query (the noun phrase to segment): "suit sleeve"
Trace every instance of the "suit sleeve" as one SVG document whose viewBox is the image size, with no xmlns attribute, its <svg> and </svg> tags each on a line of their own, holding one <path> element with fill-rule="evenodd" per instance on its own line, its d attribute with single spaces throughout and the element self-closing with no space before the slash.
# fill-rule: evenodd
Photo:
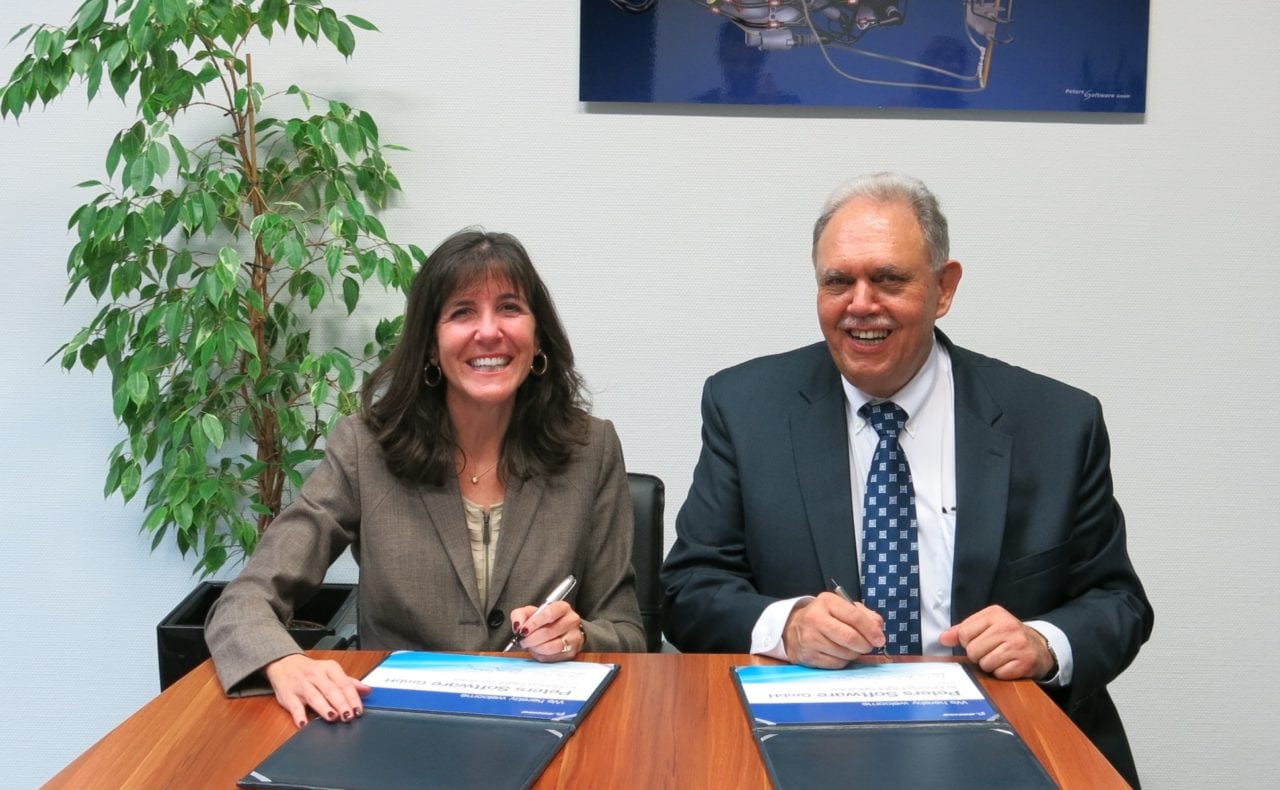
<svg viewBox="0 0 1280 790">
<path fill-rule="evenodd" d="M 1088 428 L 1088 438 L 1079 477 L 1076 515 L 1069 543 L 1069 571 L 1062 604 L 1042 617 L 1062 629 L 1070 641 L 1075 664 L 1067 708 L 1101 690 L 1130 664 L 1152 631 L 1154 614 L 1128 555 L 1124 514 L 1113 496 L 1109 442 L 1099 403 L 1093 401 L 1094 408 Z"/>
<path fill-rule="evenodd" d="M 632 553 L 634 538 L 634 516 L 621 445 L 613 425 L 606 421 L 603 425 L 599 473 L 594 491 L 589 544 L 581 590 L 577 600 L 586 638 L 585 649 L 594 652 L 631 652 L 645 650 L 645 639 L 636 595 Z"/>
<path fill-rule="evenodd" d="M 739 464 L 731 430 L 724 417 L 715 394 L 714 376 L 705 383 L 702 398 L 702 448 L 688 496 L 676 519 L 677 538 L 662 567 L 662 582 L 664 590 L 663 629 L 672 645 L 685 652 L 749 652 L 752 629 L 766 607 L 776 599 L 757 593 L 748 556 Z"/>
<path fill-rule="evenodd" d="M 360 510 L 357 485 L 358 439 L 350 417 L 337 424 L 327 442 L 325 458 L 307 480 L 298 497 L 265 531 L 261 542 L 241 574 L 227 586 L 206 619 L 206 637 L 220 680 L 228 696 L 270 693 L 270 688 L 259 670 L 278 658 L 302 651 L 284 627 L 298 607 L 305 604 L 320 586 L 331 563 L 355 540 Z"/>
</svg>

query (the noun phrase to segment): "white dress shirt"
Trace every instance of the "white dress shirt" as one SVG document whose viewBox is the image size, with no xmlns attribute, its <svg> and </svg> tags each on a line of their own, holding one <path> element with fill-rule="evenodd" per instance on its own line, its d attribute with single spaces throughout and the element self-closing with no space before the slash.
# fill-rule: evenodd
<svg viewBox="0 0 1280 790">
<path fill-rule="evenodd" d="M 879 438 L 872 425 L 857 413 L 864 404 L 890 399 L 908 414 L 905 430 L 897 437 L 910 466 L 917 516 L 922 654 L 927 655 L 952 655 L 952 649 L 941 645 L 937 637 L 951 626 L 951 595 L 956 523 L 955 414 L 954 389 L 950 355 L 936 340 L 923 366 L 903 388 L 887 399 L 872 398 L 841 377 L 845 397 L 855 541 L 859 553 L 862 546 L 863 500 L 866 480 Z M 775 602 L 765 609 L 752 631 L 751 652 L 786 660 L 782 637 L 786 621 L 796 603 L 812 597 L 804 597 Z M 1060 671 L 1045 683 L 1062 686 L 1070 681 L 1072 660 L 1069 643 L 1061 630 L 1045 621 L 1027 622 L 1047 638 L 1056 655 Z M 837 580 L 846 586 L 856 580 Z"/>
</svg>

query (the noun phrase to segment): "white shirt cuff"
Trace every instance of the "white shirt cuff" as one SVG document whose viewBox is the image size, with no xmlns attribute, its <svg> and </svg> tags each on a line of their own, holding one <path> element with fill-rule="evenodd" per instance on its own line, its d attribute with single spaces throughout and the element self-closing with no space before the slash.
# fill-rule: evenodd
<svg viewBox="0 0 1280 790">
<path fill-rule="evenodd" d="M 795 598 L 777 601 L 770 605 L 762 612 L 753 629 L 750 649 L 751 653 L 788 661 L 783 639 L 786 622 L 796 604 L 803 601 L 813 600 L 813 596 L 803 596 Z"/>
<path fill-rule="evenodd" d="M 1045 637 L 1057 658 L 1058 672 L 1052 677 L 1039 681 L 1041 685 L 1059 687 L 1064 687 L 1070 685 L 1073 669 L 1073 658 L 1070 644 L 1065 634 L 1061 629 L 1046 621 L 1034 620 L 1023 623 L 1034 629 Z"/>
</svg>

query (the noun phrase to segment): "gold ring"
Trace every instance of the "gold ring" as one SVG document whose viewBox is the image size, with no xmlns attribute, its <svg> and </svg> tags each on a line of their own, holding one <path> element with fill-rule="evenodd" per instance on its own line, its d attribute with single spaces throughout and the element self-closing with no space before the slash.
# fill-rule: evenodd
<svg viewBox="0 0 1280 790">
<path fill-rule="evenodd" d="M 569 653 L 571 650 L 570 644 L 566 636 L 562 634 L 562 642 L 563 646 L 560 652 L 563 653 Z"/>
</svg>

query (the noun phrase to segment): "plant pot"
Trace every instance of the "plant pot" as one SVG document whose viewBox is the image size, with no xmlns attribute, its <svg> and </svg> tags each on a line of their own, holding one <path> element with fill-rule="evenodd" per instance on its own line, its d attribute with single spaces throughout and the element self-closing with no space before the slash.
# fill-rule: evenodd
<svg viewBox="0 0 1280 790">
<path fill-rule="evenodd" d="M 184 676 L 210 656 L 205 639 L 205 620 L 210 609 L 225 588 L 226 582 L 202 582 L 157 625 L 157 640 L 160 686 L 162 691 Z M 331 636 L 346 624 L 354 627 L 356 620 L 356 584 L 325 583 L 321 585 L 311 600 L 296 611 L 294 623 L 286 630 L 303 650 L 312 648 L 323 638 Z"/>
</svg>

